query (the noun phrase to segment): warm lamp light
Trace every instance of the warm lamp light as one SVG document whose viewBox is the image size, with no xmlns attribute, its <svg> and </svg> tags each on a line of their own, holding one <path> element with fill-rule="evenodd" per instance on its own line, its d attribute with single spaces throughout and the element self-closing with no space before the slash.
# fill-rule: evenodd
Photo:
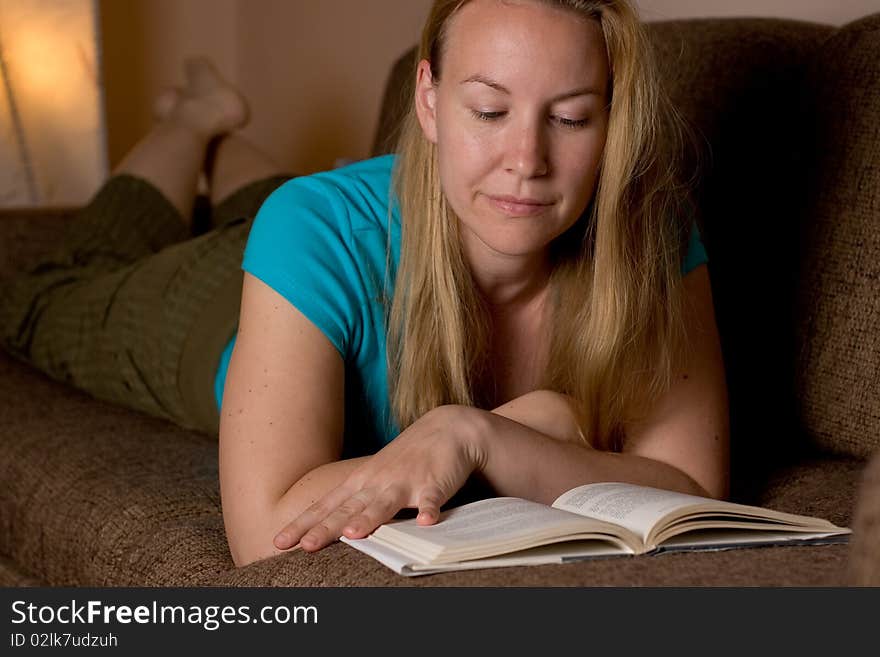
<svg viewBox="0 0 880 657">
<path fill-rule="evenodd" d="M 5 109 L 4 126 L 8 126 L 6 131 L 12 139 L 7 138 L 7 141 L 14 141 L 19 160 L 19 170 L 24 179 L 28 200 L 35 205 L 39 199 L 30 159 L 30 155 L 10 78 L 4 56 L 3 45 L 0 41 L 0 76 L 2 80 L 6 103 Z M 8 194 L 12 197 L 18 196 L 15 183 L 8 185 L 8 191 L 4 192 L 4 197 Z"/>
<path fill-rule="evenodd" d="M 0 205 L 10 206 L 47 205 L 81 205 L 91 196 L 106 176 L 107 169 L 97 39 L 97 0 L 0 0 L 0 164 Z"/>
</svg>

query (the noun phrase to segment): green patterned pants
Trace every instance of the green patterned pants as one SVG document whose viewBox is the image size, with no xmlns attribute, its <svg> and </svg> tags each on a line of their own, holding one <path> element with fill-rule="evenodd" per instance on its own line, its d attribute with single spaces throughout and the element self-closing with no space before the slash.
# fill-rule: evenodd
<svg viewBox="0 0 880 657">
<path fill-rule="evenodd" d="M 221 352 L 237 328 L 242 280 L 241 261 L 252 219 L 265 197 L 289 177 L 268 178 L 245 186 L 213 209 L 210 231 L 192 238 L 180 214 L 156 188 L 140 178 L 123 175 L 112 177 L 68 226 L 62 246 L 46 259 L 0 288 L 0 341 L 9 353 L 35 366 L 53 378 L 81 389 L 97 397 L 173 421 L 185 427 L 216 434 L 219 419 L 212 387 Z"/>
</svg>

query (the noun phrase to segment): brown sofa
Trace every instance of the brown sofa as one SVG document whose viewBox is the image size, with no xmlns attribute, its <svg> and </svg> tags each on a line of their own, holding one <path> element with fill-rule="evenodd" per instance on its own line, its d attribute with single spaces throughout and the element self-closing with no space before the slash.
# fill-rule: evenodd
<svg viewBox="0 0 880 657">
<path fill-rule="evenodd" d="M 653 24 L 649 29 L 674 98 L 705 144 L 703 173 L 698 185 L 699 221 L 707 251 L 729 382 L 733 447 L 733 499 L 823 517 L 855 528 L 851 545 L 761 548 L 635 558 L 615 558 L 564 565 L 463 572 L 405 579 L 340 542 L 314 555 L 294 552 L 236 570 L 227 551 L 220 506 L 216 439 L 92 399 L 0 354 L 0 584 L 67 586 L 239 585 L 264 586 L 492 586 L 699 585 L 735 586 L 880 584 L 880 453 L 880 396 L 880 13 L 840 28 L 785 20 L 743 19 L 678 21 Z M 27 266 L 57 238 L 65 213 L 6 212 L 0 219 L 0 279 Z M 408 55 L 401 58 L 389 83 L 374 151 L 385 152 L 396 118 Z"/>
</svg>

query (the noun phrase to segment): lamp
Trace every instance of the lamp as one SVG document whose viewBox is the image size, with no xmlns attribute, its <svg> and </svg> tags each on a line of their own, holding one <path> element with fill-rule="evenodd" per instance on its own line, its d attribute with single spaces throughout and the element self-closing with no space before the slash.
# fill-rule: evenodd
<svg viewBox="0 0 880 657">
<path fill-rule="evenodd" d="M 2 77 L 3 87 L 5 94 L 8 119 L 4 122 L 10 126 L 12 135 L 20 158 L 20 171 L 24 175 L 28 198 L 34 205 L 39 200 L 30 160 L 30 156 L 23 128 L 12 88 L 11 80 L 8 72 L 3 50 L 2 41 L 0 41 L 0 77 Z M 16 186 L 10 186 L 10 194 Z"/>
<path fill-rule="evenodd" d="M 70 206 L 84 204 L 106 177 L 107 167 L 99 64 L 97 0 L 0 0 L 0 206 Z"/>
</svg>

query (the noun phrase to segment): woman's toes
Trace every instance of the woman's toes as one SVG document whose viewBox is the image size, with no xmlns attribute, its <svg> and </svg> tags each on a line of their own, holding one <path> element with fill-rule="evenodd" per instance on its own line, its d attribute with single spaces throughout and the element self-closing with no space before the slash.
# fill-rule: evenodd
<svg viewBox="0 0 880 657">
<path fill-rule="evenodd" d="M 223 78 L 211 60 L 205 57 L 193 57 L 185 60 L 184 64 L 185 74 L 188 86 L 192 93 L 199 95 L 208 94 L 219 88 L 224 88 L 232 86 Z"/>
<path fill-rule="evenodd" d="M 187 86 L 184 92 L 186 98 L 201 107 L 205 119 L 209 119 L 218 134 L 243 127 L 249 119 L 249 108 L 244 98 L 235 87 L 224 79 L 210 60 L 202 56 L 185 60 L 185 70 Z"/>
<path fill-rule="evenodd" d="M 181 97 L 181 89 L 177 87 L 171 87 L 163 89 L 155 99 L 153 105 L 153 115 L 155 120 L 160 121 L 167 119 L 173 111 L 179 102 Z"/>
</svg>

